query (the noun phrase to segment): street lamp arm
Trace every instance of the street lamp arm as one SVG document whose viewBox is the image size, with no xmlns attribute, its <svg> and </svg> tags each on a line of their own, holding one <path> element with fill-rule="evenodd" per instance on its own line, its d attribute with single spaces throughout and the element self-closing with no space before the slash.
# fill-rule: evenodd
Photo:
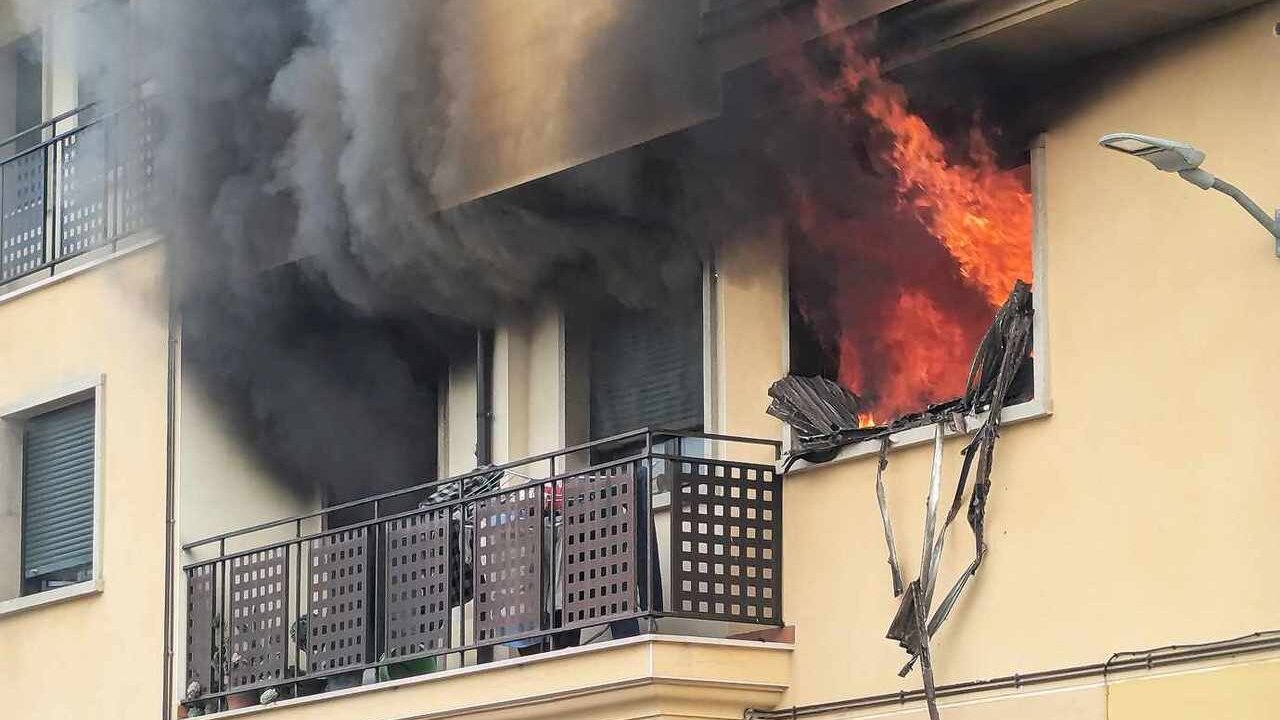
<svg viewBox="0 0 1280 720">
<path fill-rule="evenodd" d="M 1232 198 L 1270 232 L 1273 237 L 1277 239 L 1277 254 L 1280 255 L 1280 229 L 1275 218 L 1264 210 L 1245 193 L 1233 185 L 1224 181 L 1219 178 L 1215 178 L 1212 188 Z"/>
</svg>

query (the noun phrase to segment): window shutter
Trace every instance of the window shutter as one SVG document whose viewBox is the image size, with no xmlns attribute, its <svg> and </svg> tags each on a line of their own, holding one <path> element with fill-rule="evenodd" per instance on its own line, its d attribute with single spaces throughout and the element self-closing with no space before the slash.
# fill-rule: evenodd
<svg viewBox="0 0 1280 720">
<path fill-rule="evenodd" d="M 95 442 L 94 432 L 95 414 L 92 400 L 30 418 L 26 423 L 23 442 L 23 539 L 22 543 L 23 575 L 27 579 L 92 563 Z"/>
<path fill-rule="evenodd" d="M 590 424 L 592 437 L 598 439 L 645 427 L 676 429 L 699 427 L 703 422 L 702 314 L 699 303 L 680 313 L 621 311 L 593 328 L 590 391 Z"/>
</svg>

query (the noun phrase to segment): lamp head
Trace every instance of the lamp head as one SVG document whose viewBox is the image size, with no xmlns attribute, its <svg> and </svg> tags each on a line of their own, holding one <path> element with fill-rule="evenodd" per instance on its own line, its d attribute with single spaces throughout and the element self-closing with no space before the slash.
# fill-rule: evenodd
<svg viewBox="0 0 1280 720">
<path fill-rule="evenodd" d="M 1146 160 L 1160 170 L 1168 172 L 1185 172 L 1197 170 L 1205 159 L 1205 153 L 1187 144 L 1171 140 L 1129 133 L 1117 133 L 1104 136 L 1099 142 L 1102 147 Z"/>
</svg>

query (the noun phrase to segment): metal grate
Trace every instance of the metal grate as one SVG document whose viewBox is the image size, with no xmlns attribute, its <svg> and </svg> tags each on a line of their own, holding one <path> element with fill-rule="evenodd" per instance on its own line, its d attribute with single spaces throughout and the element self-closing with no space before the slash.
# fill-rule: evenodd
<svg viewBox="0 0 1280 720">
<path fill-rule="evenodd" d="M 157 131 L 156 114 L 150 105 L 142 104 L 127 114 L 132 120 L 122 141 L 118 143 L 124 151 L 120 154 L 125 160 L 117 166 L 117 178 L 122 188 L 116 193 L 119 197 L 119 208 L 118 233 L 123 235 L 139 231 L 151 223 L 153 211 L 155 176 L 155 143 Z"/>
<path fill-rule="evenodd" d="M 44 150 L 35 150 L 3 164 L 0 179 L 3 189 L 0 193 L 0 283 L 32 271 L 44 263 L 45 239 L 46 156 Z"/>
<path fill-rule="evenodd" d="M 214 600 L 216 596 L 216 563 L 190 568 L 187 574 L 187 632 L 186 636 L 187 658 L 187 682 L 197 681 L 205 692 L 214 690 L 214 680 L 219 676 L 215 672 L 216 659 L 213 650 L 215 646 L 214 631 Z"/>
<path fill-rule="evenodd" d="M 285 625 L 285 608 L 287 587 L 286 568 L 288 556 L 288 547 L 275 547 L 236 557 L 231 560 L 230 575 L 231 603 L 229 673 L 232 688 L 283 678 L 286 658 L 287 629 Z"/>
<path fill-rule="evenodd" d="M 527 487 L 480 501 L 476 505 L 475 571 L 476 583 L 476 635 L 479 642 L 538 630 L 541 625 L 541 599 L 543 511 L 539 487 Z"/>
<path fill-rule="evenodd" d="M 448 647 L 448 623 L 450 611 L 451 575 L 456 577 L 457 572 L 451 567 L 450 540 L 450 510 L 446 508 L 412 515 L 387 522 L 385 527 L 387 576 L 386 613 L 387 653 L 388 657 L 399 657 Z"/>
<path fill-rule="evenodd" d="M 635 559 L 635 486 L 632 463 L 607 469 L 595 474 L 576 476 L 566 480 L 564 486 L 564 560 L 566 588 L 564 622 L 569 624 L 630 614 L 636 610 Z"/>
<path fill-rule="evenodd" d="M 673 575 L 672 597 L 675 611 L 681 614 L 737 622 L 776 624 L 781 621 L 781 487 L 772 467 L 699 460 L 681 460 L 676 463 L 672 529 Z"/>
<path fill-rule="evenodd" d="M 66 138 L 61 147 L 62 159 L 58 174 L 61 185 L 58 197 L 58 212 L 61 222 L 61 230 L 59 256 L 71 255 L 88 250 L 102 244 L 106 238 L 105 176 L 107 141 L 106 124 L 99 123 L 88 127 Z"/>
<path fill-rule="evenodd" d="M 311 672 L 320 673 L 365 663 L 367 659 L 368 582 L 369 544 L 366 529 L 361 527 L 323 536 L 310 542 L 310 615 L 307 623 L 309 638 L 308 666 Z"/>
</svg>

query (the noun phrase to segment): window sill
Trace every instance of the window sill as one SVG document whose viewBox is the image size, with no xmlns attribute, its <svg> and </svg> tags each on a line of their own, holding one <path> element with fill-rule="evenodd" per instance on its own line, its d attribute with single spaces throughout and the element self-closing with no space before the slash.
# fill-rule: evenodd
<svg viewBox="0 0 1280 720">
<path fill-rule="evenodd" d="M 828 467 L 838 463 L 876 455 L 880 452 L 881 439 L 863 441 L 842 448 L 834 459 L 824 463 L 812 463 L 799 459 L 788 472 L 789 477 L 813 470 Z M 1052 406 L 1049 400 L 1035 399 L 1004 409 L 1001 418 L 1004 426 L 1052 416 Z M 890 435 L 890 453 L 931 442 L 934 436 L 934 426 L 930 424 L 906 429 Z M 988 412 L 966 418 L 967 434 L 976 431 L 988 417 Z M 948 429 L 945 436 L 949 438 L 960 436 L 954 430 Z M 780 461 L 779 468 L 784 464 Z"/>
<path fill-rule="evenodd" d="M 0 601 L 0 618 L 76 599 L 99 594 L 103 591 L 103 583 L 101 579 L 97 579 L 79 583 L 56 589 L 3 601 Z"/>
</svg>

